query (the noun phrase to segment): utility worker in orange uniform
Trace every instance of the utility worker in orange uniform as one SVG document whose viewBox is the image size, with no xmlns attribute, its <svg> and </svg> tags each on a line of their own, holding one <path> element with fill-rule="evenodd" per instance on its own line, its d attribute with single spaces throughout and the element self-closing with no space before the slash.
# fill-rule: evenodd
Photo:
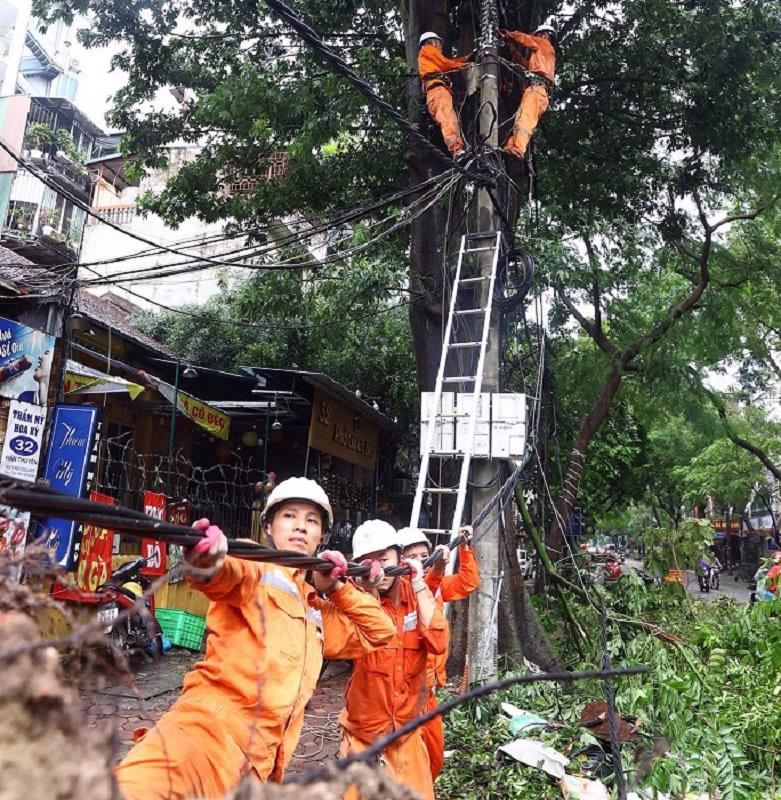
<svg viewBox="0 0 781 800">
<path fill-rule="evenodd" d="M 303 570 L 227 557 L 227 540 L 220 530 L 203 519 L 193 526 L 205 531 L 205 539 L 184 555 L 188 583 L 211 599 L 207 617 L 208 635 L 206 656 L 185 678 L 182 694 L 169 712 L 142 737 L 114 772 L 124 800 L 182 800 L 186 797 L 221 798 L 248 773 L 260 780 L 280 781 L 297 745 L 303 722 L 304 709 L 314 690 L 324 657 L 345 659 L 361 657 L 393 639 L 397 632 L 375 596 L 339 579 L 348 569 L 342 554 L 330 550 L 319 555 L 335 565 L 331 573 L 314 573 L 313 586 L 306 582 Z M 267 538 L 275 548 L 313 556 L 333 518 L 327 495 L 314 480 L 292 477 L 276 486 L 268 497 L 262 521 Z"/>
<path fill-rule="evenodd" d="M 538 27 L 532 35 L 517 31 L 499 30 L 500 39 L 528 48 L 531 52 L 529 59 L 513 53 L 513 60 L 522 65 L 530 74 L 516 115 L 512 134 L 504 146 L 505 151 L 519 158 L 523 159 L 534 130 L 549 104 L 548 87 L 555 81 L 556 43 L 556 30 L 551 26 L 546 24 Z"/>
<path fill-rule="evenodd" d="M 438 608 L 444 612 L 444 603 L 465 599 L 480 586 L 480 574 L 474 551 L 471 547 L 472 529 L 468 527 L 461 530 L 466 539 L 458 548 L 459 570 L 451 575 L 445 575 L 445 569 L 450 560 L 450 550 L 445 544 L 433 548 L 441 553 L 441 558 L 426 572 L 425 580 L 434 595 Z M 438 715 L 424 726 L 424 738 L 429 754 L 433 778 L 436 779 L 444 764 L 444 735 L 442 717 Z M 425 712 L 438 705 L 433 689 L 444 687 L 447 679 L 446 666 L 448 650 L 442 654 L 429 656 L 427 667 L 427 683 L 428 697 Z M 399 531 L 404 557 L 425 561 L 431 554 L 431 543 L 422 531 L 412 528 L 406 528 Z"/>
<path fill-rule="evenodd" d="M 379 520 L 369 520 L 358 527 L 353 538 L 353 559 L 372 558 L 386 568 L 402 563 L 409 565 L 412 571 L 410 576 L 384 578 L 377 590 L 382 607 L 393 621 L 397 634 L 386 647 L 355 660 L 353 673 L 346 690 L 346 706 L 339 718 L 343 733 L 340 756 L 362 751 L 375 740 L 403 726 L 423 713 L 427 701 L 426 668 L 429 655 L 445 653 L 447 645 L 446 621 L 424 579 L 422 565 L 416 560 L 402 558 L 398 535 L 391 525 Z M 395 780 L 406 785 L 428 800 L 433 800 L 434 792 L 428 752 L 423 737 L 423 731 L 420 727 L 391 745 L 382 754 L 381 763 Z"/>
<path fill-rule="evenodd" d="M 449 151 L 457 161 L 462 159 L 466 154 L 464 142 L 459 121 L 454 108 L 450 72 L 462 69 L 472 60 L 472 56 L 451 59 L 445 56 L 442 51 L 443 42 L 440 36 L 433 32 L 422 33 L 419 41 L 418 68 L 422 89 L 425 93 L 428 112 L 441 128 L 444 141 Z"/>
</svg>

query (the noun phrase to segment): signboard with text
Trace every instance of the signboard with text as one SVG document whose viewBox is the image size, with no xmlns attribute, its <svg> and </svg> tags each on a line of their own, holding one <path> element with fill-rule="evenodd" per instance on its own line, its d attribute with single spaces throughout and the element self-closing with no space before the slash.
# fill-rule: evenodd
<svg viewBox="0 0 781 800">
<path fill-rule="evenodd" d="M 157 389 L 172 405 L 175 397 L 178 410 L 216 438 L 228 441 L 230 431 L 230 417 L 218 409 L 164 382 L 159 382 Z"/>
<path fill-rule="evenodd" d="M 28 403 L 12 400 L 9 406 L 9 413 L 5 439 L 0 456 L 0 473 L 6 476 L 25 481 L 34 482 L 37 477 L 43 436 L 47 412 L 46 408 Z"/>
<path fill-rule="evenodd" d="M 170 503 L 167 508 L 167 521 L 173 524 L 184 526 L 189 526 L 189 503 L 186 499 L 175 503 Z M 183 550 L 181 546 L 169 544 L 167 553 L 168 559 L 168 568 L 171 572 L 175 566 L 183 560 Z M 176 582 L 183 579 L 183 573 L 177 574 L 172 572 L 169 582 Z"/>
<path fill-rule="evenodd" d="M 318 389 L 314 389 L 314 394 L 308 441 L 308 446 L 373 472 L 376 465 L 378 436 L 377 427 L 363 415 Z"/>
<path fill-rule="evenodd" d="M 80 589 L 93 592 L 102 584 L 108 580 L 112 571 L 112 557 L 113 531 L 85 523 L 82 533 L 76 582 Z M 93 491 L 88 495 L 91 501 L 114 505 L 116 501 L 112 497 Z"/>
<path fill-rule="evenodd" d="M 167 570 L 167 561 L 166 544 L 158 540 L 144 537 L 141 541 L 141 556 L 150 560 L 142 570 L 142 573 L 148 575 L 164 575 Z M 144 513 L 160 521 L 166 522 L 167 499 L 166 494 L 144 490 Z"/>
<path fill-rule="evenodd" d="M 80 497 L 84 490 L 90 457 L 95 437 L 99 408 L 89 406 L 59 405 L 54 408 L 46 466 L 44 476 L 52 488 L 74 497 Z M 57 562 L 67 570 L 73 567 L 73 554 L 76 522 L 54 518 L 45 518 L 41 523 L 46 544 L 56 551 Z"/>
</svg>

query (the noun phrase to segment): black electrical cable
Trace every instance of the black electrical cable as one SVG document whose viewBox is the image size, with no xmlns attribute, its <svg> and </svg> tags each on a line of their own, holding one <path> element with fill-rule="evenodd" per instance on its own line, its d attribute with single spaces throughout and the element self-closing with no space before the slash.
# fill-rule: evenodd
<svg viewBox="0 0 781 800">
<path fill-rule="evenodd" d="M 620 669 L 598 670 L 589 670 L 574 672 L 543 672 L 510 677 L 480 686 L 435 707 L 374 742 L 366 749 L 336 761 L 331 769 L 342 770 L 357 762 L 373 762 L 393 743 L 436 717 L 446 714 L 461 705 L 489 694 L 518 685 L 545 681 L 550 682 L 568 682 L 638 675 L 650 672 L 647 666 L 639 666 Z M 308 784 L 318 780 L 327 779 L 331 774 L 329 768 L 318 767 L 290 777 L 283 782 Z"/>
<path fill-rule="evenodd" d="M 529 253 L 519 248 L 514 248 L 503 255 L 498 266 L 493 302 L 493 307 L 503 314 L 508 314 L 520 306 L 523 302 L 532 286 L 534 274 L 534 260 Z M 520 262 L 523 266 L 523 275 L 521 283 L 513 294 L 509 296 L 504 296 L 507 287 L 509 266 Z"/>
</svg>

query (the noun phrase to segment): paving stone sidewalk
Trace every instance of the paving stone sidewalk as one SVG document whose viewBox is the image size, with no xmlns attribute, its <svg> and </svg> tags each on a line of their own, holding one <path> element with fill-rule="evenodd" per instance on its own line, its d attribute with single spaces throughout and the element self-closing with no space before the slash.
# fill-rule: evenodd
<svg viewBox="0 0 781 800">
<path fill-rule="evenodd" d="M 91 727 L 103 726 L 108 734 L 117 736 L 117 761 L 121 760 L 133 745 L 133 732 L 137 727 L 152 726 L 168 710 L 180 694 L 183 677 L 203 655 L 174 647 L 158 661 L 134 666 L 130 679 L 108 678 L 103 686 L 82 688 L 81 694 L 83 707 Z M 336 758 L 339 744 L 338 715 L 343 705 L 343 695 L 350 669 L 349 664 L 337 662 L 328 665 L 307 708 L 302 736 L 288 772 L 296 772 Z"/>
</svg>

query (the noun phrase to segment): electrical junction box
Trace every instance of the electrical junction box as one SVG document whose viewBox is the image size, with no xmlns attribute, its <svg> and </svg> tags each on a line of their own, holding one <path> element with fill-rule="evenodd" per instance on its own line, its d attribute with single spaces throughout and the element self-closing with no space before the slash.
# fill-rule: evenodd
<svg viewBox="0 0 781 800">
<path fill-rule="evenodd" d="M 520 459 L 524 453 L 526 442 L 526 396 L 522 393 L 497 393 L 492 395 L 491 444 L 491 458 L 509 458 Z"/>
<path fill-rule="evenodd" d="M 474 443 L 472 455 L 479 458 L 518 459 L 523 457 L 526 443 L 527 406 L 525 393 L 482 393 L 478 404 Z M 452 416 L 437 420 L 433 446 L 434 451 L 466 450 L 469 445 L 469 417 Z M 473 395 L 469 393 L 442 392 L 440 412 L 446 414 L 471 413 Z M 434 413 L 433 404 L 434 392 L 426 392 L 421 394 L 421 449 L 425 448 L 428 423 Z"/>
<path fill-rule="evenodd" d="M 434 408 L 435 392 L 422 392 L 421 397 L 421 424 L 420 445 L 421 449 L 425 448 L 427 439 L 428 426 L 429 422 L 436 413 L 450 414 L 451 416 L 436 420 L 436 428 L 432 445 L 434 451 L 451 451 L 455 449 L 455 421 L 452 415 L 454 411 L 454 392 L 443 392 L 441 396 L 441 402 L 439 410 Z"/>
<path fill-rule="evenodd" d="M 489 457 L 491 448 L 490 442 L 491 438 L 491 394 L 482 392 L 477 405 L 477 418 L 472 453 L 473 457 L 480 457 L 485 458 Z M 458 417 L 456 423 L 456 446 L 459 451 L 466 451 L 469 447 L 469 430 L 471 421 L 471 417 Z M 457 393 L 456 398 L 456 412 L 472 414 L 473 408 L 473 395 L 469 393 Z"/>
</svg>

